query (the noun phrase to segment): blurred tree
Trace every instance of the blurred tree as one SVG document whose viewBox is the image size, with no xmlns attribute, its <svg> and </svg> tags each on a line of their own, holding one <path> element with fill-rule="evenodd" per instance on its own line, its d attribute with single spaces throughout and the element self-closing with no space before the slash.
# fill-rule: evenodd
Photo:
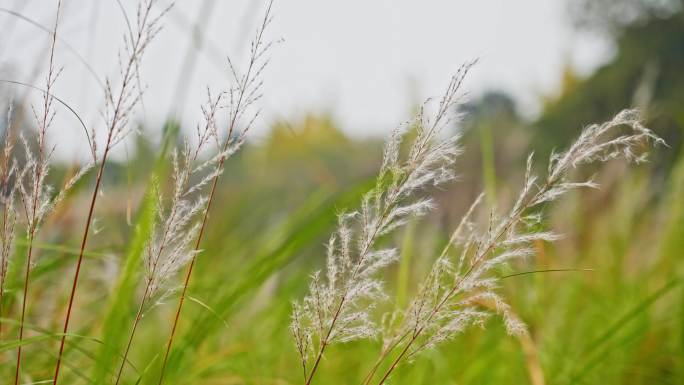
<svg viewBox="0 0 684 385">
<path fill-rule="evenodd" d="M 625 27 L 659 18 L 666 18 L 682 10 L 682 0 L 577 0 L 569 2 L 569 6 L 574 23 L 578 28 L 615 34 Z"/>
<path fill-rule="evenodd" d="M 574 10 L 581 9 L 583 13 L 577 20 L 585 20 L 585 25 L 610 25 L 610 37 L 615 41 L 616 53 L 613 59 L 584 80 L 565 81 L 559 97 L 545 106 L 543 113 L 535 125 L 538 130 L 535 144 L 547 152 L 566 143 L 586 124 L 605 120 L 625 107 L 637 107 L 645 111 L 648 126 L 653 129 L 673 147 L 673 151 L 663 151 L 658 154 L 666 158 L 659 160 L 669 164 L 678 155 L 684 133 L 684 64 L 684 14 L 681 0 L 659 0 L 655 1 L 637 0 L 576 0 Z"/>
<path fill-rule="evenodd" d="M 271 130 L 263 140 L 258 150 L 246 152 L 251 164 L 260 163 L 269 167 L 267 180 L 275 186 L 287 184 L 294 180 L 302 193 L 313 186 L 327 186 L 336 188 L 356 178 L 364 178 L 374 174 L 379 160 L 377 154 L 381 148 L 381 140 L 363 140 L 355 141 L 347 137 L 337 126 L 330 115 L 308 115 L 298 122 L 291 123 L 284 121 L 275 123 Z"/>
<path fill-rule="evenodd" d="M 506 123 L 517 122 L 520 120 L 515 108 L 514 100 L 506 94 L 497 92 L 485 93 L 477 103 L 466 104 L 463 109 L 467 112 L 466 124 L 470 123 L 475 128 L 476 126 L 480 139 L 480 146 L 483 172 L 482 177 L 489 207 L 493 209 L 496 207 L 496 198 L 497 194 L 496 187 L 497 173 L 495 149 L 494 139 L 492 134 L 493 126 L 498 127 L 500 123 Z"/>
<path fill-rule="evenodd" d="M 523 155 L 527 150 L 529 139 L 523 118 L 519 115 L 513 97 L 501 91 L 489 91 L 459 107 L 459 111 L 463 116 L 462 124 L 465 129 L 464 147 L 466 152 L 459 162 L 459 168 L 471 170 L 482 170 L 481 176 L 474 173 L 466 173 L 462 177 L 467 184 L 476 188 L 472 193 L 476 194 L 483 190 L 487 193 L 487 203 L 492 208 L 496 207 L 497 201 L 502 195 L 506 195 L 506 191 L 499 191 L 508 184 L 508 178 L 518 178 L 517 170 Z M 459 210 L 465 209 L 459 206 Z"/>
<path fill-rule="evenodd" d="M 478 121 L 496 119 L 507 119 L 520 120 L 516 108 L 515 102 L 511 96 L 503 92 L 497 91 L 488 91 L 476 100 L 463 104 L 459 110 L 465 114 L 464 121 L 468 125 Z"/>
</svg>

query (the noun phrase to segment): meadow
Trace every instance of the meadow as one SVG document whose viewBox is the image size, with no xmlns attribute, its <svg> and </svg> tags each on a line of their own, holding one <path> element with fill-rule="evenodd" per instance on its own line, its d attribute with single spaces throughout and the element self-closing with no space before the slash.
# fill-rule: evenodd
<svg viewBox="0 0 684 385">
<path fill-rule="evenodd" d="M 415 107 L 415 118 L 381 139 L 347 136 L 329 115 L 312 113 L 300 121 L 274 123 L 260 141 L 249 140 L 251 126 L 257 119 L 262 82 L 268 74 L 270 2 L 253 39 L 248 61 L 225 64 L 235 82 L 208 96 L 197 130 L 167 121 L 159 144 L 135 124 L 135 114 L 144 95 L 136 69 L 164 19 L 165 5 L 153 0 L 142 0 L 120 51 L 122 73 L 105 84 L 103 124 L 96 128 L 85 127 L 93 161 L 70 165 L 51 159 L 52 114 L 76 113 L 49 90 L 59 79 L 59 50 L 54 50 L 58 32 L 54 32 L 44 83 L 35 86 L 42 102 L 32 107 L 17 102 L 4 106 L 2 177 L 3 184 L 2 281 L 0 304 L 0 384 L 14 384 L 385 384 L 684 384 L 684 163 L 679 136 L 649 125 L 652 115 L 619 109 L 555 137 L 525 119 L 513 118 L 508 106 L 464 97 L 470 71 L 477 71 L 477 63 L 464 63 L 429 102 Z M 126 137 L 133 143 L 128 159 L 107 159 L 107 154 Z M 413 335 L 420 349 L 397 337 L 393 333 Z M 556 119 L 559 110 L 551 108 L 539 121 Z M 423 303 L 433 304 L 435 312 L 423 312 Z"/>
</svg>

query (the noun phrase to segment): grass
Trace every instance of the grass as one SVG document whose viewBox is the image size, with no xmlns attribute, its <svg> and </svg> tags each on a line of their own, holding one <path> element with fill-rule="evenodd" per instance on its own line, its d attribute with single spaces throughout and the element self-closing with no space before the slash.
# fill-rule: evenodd
<svg viewBox="0 0 684 385">
<path fill-rule="evenodd" d="M 329 268 L 325 258 L 328 235 L 340 229 L 336 217 L 369 201 L 368 190 L 387 198 L 375 214 L 382 219 L 405 201 L 389 199 L 393 190 L 410 180 L 412 170 L 433 148 L 383 170 L 376 181 L 382 150 L 381 141 L 347 138 L 326 118 L 311 116 L 302 123 L 276 123 L 264 141 L 239 146 L 255 116 L 262 71 L 260 59 L 271 45 L 260 37 L 271 21 L 267 10 L 243 74 L 237 62 L 231 69 L 235 84 L 222 94 L 209 97 L 204 130 L 197 135 L 219 146 L 193 158 L 185 153 L 183 131 L 170 123 L 156 148 L 142 140 L 129 163 L 141 166 L 127 173 L 122 163 L 107 159 L 107 150 L 130 130 L 127 117 L 137 106 L 139 51 L 134 47 L 152 41 L 132 35 L 119 92 L 110 92 L 106 148 L 92 149 L 99 173 L 87 172 L 39 226 L 16 227 L 0 297 L 0 379 L 17 383 L 114 384 L 216 384 L 355 384 L 368 383 L 417 384 L 679 384 L 684 376 L 684 199 L 684 156 L 664 177 L 656 165 L 627 166 L 619 160 L 575 172 L 578 180 L 592 172 L 602 189 L 572 191 L 557 202 L 540 202 L 544 215 L 525 234 L 542 234 L 525 241 L 529 257 L 490 270 L 512 310 L 529 332 L 512 336 L 499 317 L 482 319 L 481 328 L 468 328 L 428 350 L 411 363 L 403 360 L 422 339 L 423 327 L 407 345 L 402 339 L 371 376 L 367 376 L 383 347 L 371 326 L 339 344 L 323 332 L 304 372 L 290 332 L 293 302 L 309 294 L 312 270 Z M 486 191 L 488 209 L 513 207 L 526 169 L 522 165 L 497 163 L 497 149 L 509 143 L 488 125 L 463 136 L 464 153 L 454 168 L 468 177 L 425 189 L 437 208 L 418 217 L 394 231 L 375 230 L 368 251 L 398 247 L 397 263 L 385 263 L 373 279 L 382 280 L 389 300 L 377 302 L 372 294 L 355 301 L 346 293 L 333 302 L 344 315 L 346 300 L 362 313 L 374 302 L 370 316 L 406 307 L 422 294 L 421 285 L 436 260 L 456 238 L 451 235 L 480 189 Z M 174 203 L 175 179 L 184 172 L 193 176 L 180 184 L 182 192 L 194 185 L 210 197 L 211 209 L 196 213 L 204 231 L 168 254 L 154 244 L 170 221 L 164 214 Z M 508 217 L 474 212 L 473 226 L 514 228 L 533 206 L 534 195 L 522 194 L 523 207 Z M 441 144 L 442 137 L 429 131 L 429 109 L 408 130 L 407 141 Z M 52 95 L 50 76 L 44 89 L 44 111 L 37 123 L 39 155 L 47 146 L 41 133 L 48 128 L 51 98 L 59 108 L 64 102 Z M 503 233 L 491 237 L 472 253 L 472 264 L 465 277 L 491 254 L 500 256 Z M 52 163 L 49 183 L 69 185 L 67 166 Z M 142 1 L 140 29 L 151 38 L 157 29 L 146 30 L 145 11 L 166 12 L 153 1 Z M 229 101 L 228 114 L 219 119 L 207 112 L 219 99 Z M 455 77 L 442 106 L 453 107 L 461 77 Z M 166 262 L 171 257 L 169 274 L 159 278 L 150 267 Z M 99 233 L 87 230 L 95 216 L 102 216 L 107 225 Z M 436 120 L 446 134 L 455 134 L 446 114 Z M 20 215 L 19 224 L 38 223 L 34 210 Z M 186 169 L 173 161 L 174 148 L 182 159 L 198 160 Z M 203 171 L 194 175 L 194 165 L 218 153 Z M 478 310 L 497 312 L 497 307 L 486 301 L 476 303 Z M 148 294 L 154 278 L 162 282 L 159 295 Z M 545 232 L 554 228 L 564 236 L 554 243 Z M 38 174 L 33 180 L 35 192 L 47 185 Z M 389 153 L 405 154 L 410 147 L 398 144 Z M 436 148 L 449 160 L 457 152 Z M 24 195 L 40 205 L 41 195 Z M 101 184 L 109 192 L 98 200 Z M 192 233 L 183 226 L 178 236 Z M 229 133 L 213 134 L 217 126 Z M 21 366 L 15 360 L 21 348 Z M 68 114 L 78 111 L 67 104 Z M 441 162 L 427 164 L 438 169 Z"/>
<path fill-rule="evenodd" d="M 547 383 L 625 383 L 627 374 L 631 383 L 675 383 L 682 370 L 682 296 L 680 255 L 673 253 L 681 239 L 675 236 L 682 211 L 668 210 L 676 192 L 674 182 L 660 198 L 648 202 L 648 214 L 623 226 L 607 226 L 635 215 L 636 210 L 620 203 L 620 195 L 632 196 L 636 178 L 625 178 L 597 193 L 572 195 L 570 201 L 551 211 L 549 221 L 566 224 L 565 237 L 557 246 L 542 245 L 543 255 L 510 272 L 557 267 L 593 268 L 592 272 L 564 272 L 529 274 L 505 279 L 504 291 L 529 327 Z M 229 174 L 221 188 L 231 199 L 219 199 L 220 224 L 208 229 L 205 253 L 213 259 L 198 259 L 196 284 L 190 286 L 189 296 L 206 305 L 188 302 L 165 380 L 169 383 L 298 383 L 297 356 L 287 329 L 291 301 L 303 294 L 310 269 L 322 263 L 324 237 L 333 229 L 335 213 L 343 207 L 354 207 L 369 184 L 363 181 L 343 195 L 337 186 L 350 186 L 351 180 L 339 180 L 329 186 L 307 188 L 312 196 L 287 196 L 288 186 L 260 186 L 254 175 L 283 172 L 265 164 L 248 163 L 251 155 L 268 150 L 250 145 L 233 167 L 252 167 L 254 174 Z M 394 383 L 530 383 L 524 351 L 516 339 L 508 336 L 497 320 L 491 320 L 485 330 L 473 329 L 408 367 L 399 368 Z M 102 309 L 95 314 L 81 316 L 75 334 L 86 334 L 107 344 L 88 343 L 75 339 L 65 348 L 65 361 L 72 365 L 63 372 L 65 382 L 91 384 L 112 376 L 110 363 L 117 358 L 126 327 L 134 315 L 134 290 L 119 290 L 130 274 L 136 274 L 135 252 L 128 251 L 120 261 L 118 277 L 108 286 L 93 277 L 84 277 L 84 296 L 75 304 L 81 309 Z M 436 218 L 426 218 L 414 230 L 390 238 L 414 237 L 409 267 L 392 267 L 385 278 L 391 290 L 401 284 L 409 296 L 448 234 Z M 154 383 L 166 336 L 157 325 L 168 325 L 173 309 L 172 302 L 155 307 L 142 324 L 130 358 L 137 370 L 129 370 L 125 383 L 135 383 L 140 375 L 149 366 L 140 383 Z M 376 341 L 350 343 L 336 347 L 321 367 L 320 380 L 335 379 L 341 383 L 356 383 L 364 374 L 380 348 Z M 60 287 L 59 281 L 74 259 L 60 245 L 69 244 L 68 239 L 47 246 L 33 271 L 37 303 L 60 301 L 59 296 L 45 295 L 43 288 Z M 41 367 L 49 366 L 55 357 L 44 352 L 56 339 L 32 333 L 25 346 L 25 365 L 38 379 L 50 377 Z M 144 204 L 137 207 L 137 221 L 121 244 L 134 250 L 146 228 Z M 603 193 L 611 197 L 606 204 L 577 220 L 567 205 L 581 207 Z M 8 329 L 3 337 L 3 377 L 13 368 L 8 359 L 17 342 L 10 337 L 14 329 Z M 10 308 L 22 279 L 8 280 L 9 299 L 3 308 Z M 92 272 L 105 267 L 100 254 L 86 261 Z M 356 167 L 351 159 L 348 163 L 328 162 L 329 169 Z M 579 236 L 589 228 L 601 229 L 596 237 Z M 45 316 L 36 311 L 29 318 L 45 324 Z M 316 173 L 317 169 L 303 169 L 303 181 Z M 617 244 L 607 251 L 605 239 L 614 239 Z M 286 196 L 286 204 L 268 197 Z M 665 223 L 655 235 L 653 223 Z M 638 249 L 639 259 L 626 256 Z M 10 277 L 16 277 L 17 269 L 10 269 Z M 108 254 L 109 250 L 100 248 L 97 253 Z M 100 245 L 110 243 L 96 237 Z M 126 216 L 120 211 L 119 222 Z"/>
</svg>

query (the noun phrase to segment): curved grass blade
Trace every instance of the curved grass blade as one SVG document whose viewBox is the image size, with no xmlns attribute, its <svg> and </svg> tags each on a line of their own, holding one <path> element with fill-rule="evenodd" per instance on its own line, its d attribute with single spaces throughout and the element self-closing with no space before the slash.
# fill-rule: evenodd
<svg viewBox="0 0 684 385">
<path fill-rule="evenodd" d="M 667 283 L 655 292 L 642 300 L 628 312 L 617 320 L 595 339 L 589 344 L 587 349 L 582 353 L 586 357 L 591 357 L 568 381 L 569 384 L 577 384 L 602 360 L 607 356 L 606 346 L 616 334 L 637 317 L 646 311 L 659 299 L 676 287 L 681 283 L 681 279 L 673 279 Z"/>
<path fill-rule="evenodd" d="M 328 198 L 320 197 L 328 193 L 318 194 L 310 198 L 279 230 L 275 231 L 275 240 L 257 241 L 258 243 L 267 245 L 265 250 L 258 251 L 241 273 L 235 275 L 236 279 L 210 303 L 222 319 L 228 319 L 234 310 L 236 304 L 258 288 L 273 274 L 292 261 L 300 251 L 328 233 L 335 223 L 329 219 L 334 217 L 340 207 L 347 207 L 360 201 L 362 194 L 367 191 L 374 181 L 363 181 L 345 193 Z M 165 378 L 171 382 L 177 379 L 178 373 L 184 373 L 183 377 L 187 379 L 186 365 L 197 349 L 223 324 L 212 315 L 199 314 L 190 324 L 203 326 L 188 331 L 178 341 L 171 354 Z"/>
<path fill-rule="evenodd" d="M 102 328 L 103 343 L 92 371 L 94 381 L 98 383 L 105 383 L 109 380 L 107 376 L 113 364 L 119 357 L 118 353 L 127 336 L 127 328 L 134 313 L 133 300 L 140 272 L 140 265 L 146 242 L 153 230 L 154 215 L 156 200 L 154 191 L 156 180 L 166 173 L 170 166 L 167 155 L 179 132 L 177 126 L 170 124 L 166 126 L 166 135 L 152 174 L 147 184 L 145 197 L 138 211 L 137 218 L 134 225 L 134 234 L 126 252 L 126 256 L 115 285 L 110 293 Z"/>
</svg>

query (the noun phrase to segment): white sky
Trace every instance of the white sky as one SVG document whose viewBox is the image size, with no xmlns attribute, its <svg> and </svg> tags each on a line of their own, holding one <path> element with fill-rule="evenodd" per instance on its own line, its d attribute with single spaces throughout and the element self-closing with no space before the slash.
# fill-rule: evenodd
<svg viewBox="0 0 684 385">
<path fill-rule="evenodd" d="M 540 95 L 554 94 L 564 64 L 569 63 L 580 72 L 588 73 L 611 54 L 606 44 L 589 37 L 573 36 L 565 0 L 482 0 L 476 1 L 418 0 L 277 0 L 270 37 L 285 39 L 272 52 L 272 63 L 265 77 L 263 117 L 255 134 L 256 138 L 263 134 L 264 127 L 276 119 L 297 119 L 309 112 L 330 112 L 346 132 L 363 135 L 383 133 L 407 118 L 411 106 L 425 97 L 439 94 L 453 71 L 464 61 L 475 58 L 481 59 L 464 86 L 474 95 L 489 89 L 505 90 L 516 96 L 524 113 L 532 116 L 538 111 Z M 245 56 L 248 40 L 262 11 L 262 2 L 253 0 L 177 0 L 161 34 L 148 51 L 141 74 L 148 87 L 145 96 L 145 110 L 139 119 L 157 126 L 173 108 L 187 126 L 194 126 L 199 120 L 199 105 L 204 99 L 206 85 L 219 91 L 229 79 L 222 58 L 229 54 L 238 61 Z M 65 0 L 61 34 L 91 65 L 102 79 L 117 71 L 116 51 L 125 25 L 114 0 Z M 4 71 L 1 77 L 36 83 L 30 75 L 39 52 L 45 50 L 49 35 L 24 22 L 0 12 L 0 67 L 14 67 L 12 74 Z M 68 101 L 90 122 L 96 122 L 101 96 L 93 79 L 63 46 L 58 45 L 57 60 L 65 69 L 56 87 L 56 94 Z M 1 0 L 0 7 L 17 11 L 47 26 L 52 26 L 54 0 Z M 201 23 L 211 48 L 202 52 L 188 51 L 190 32 L 203 4 L 210 10 Z M 182 62 L 188 54 L 196 55 L 197 66 L 193 76 L 182 80 L 188 92 L 184 99 L 173 101 Z M 81 133 L 65 112 L 60 112 L 60 132 Z M 77 145 L 73 135 L 63 134 L 57 140 L 68 149 Z M 134 0 L 122 0 L 133 17 Z"/>
</svg>

